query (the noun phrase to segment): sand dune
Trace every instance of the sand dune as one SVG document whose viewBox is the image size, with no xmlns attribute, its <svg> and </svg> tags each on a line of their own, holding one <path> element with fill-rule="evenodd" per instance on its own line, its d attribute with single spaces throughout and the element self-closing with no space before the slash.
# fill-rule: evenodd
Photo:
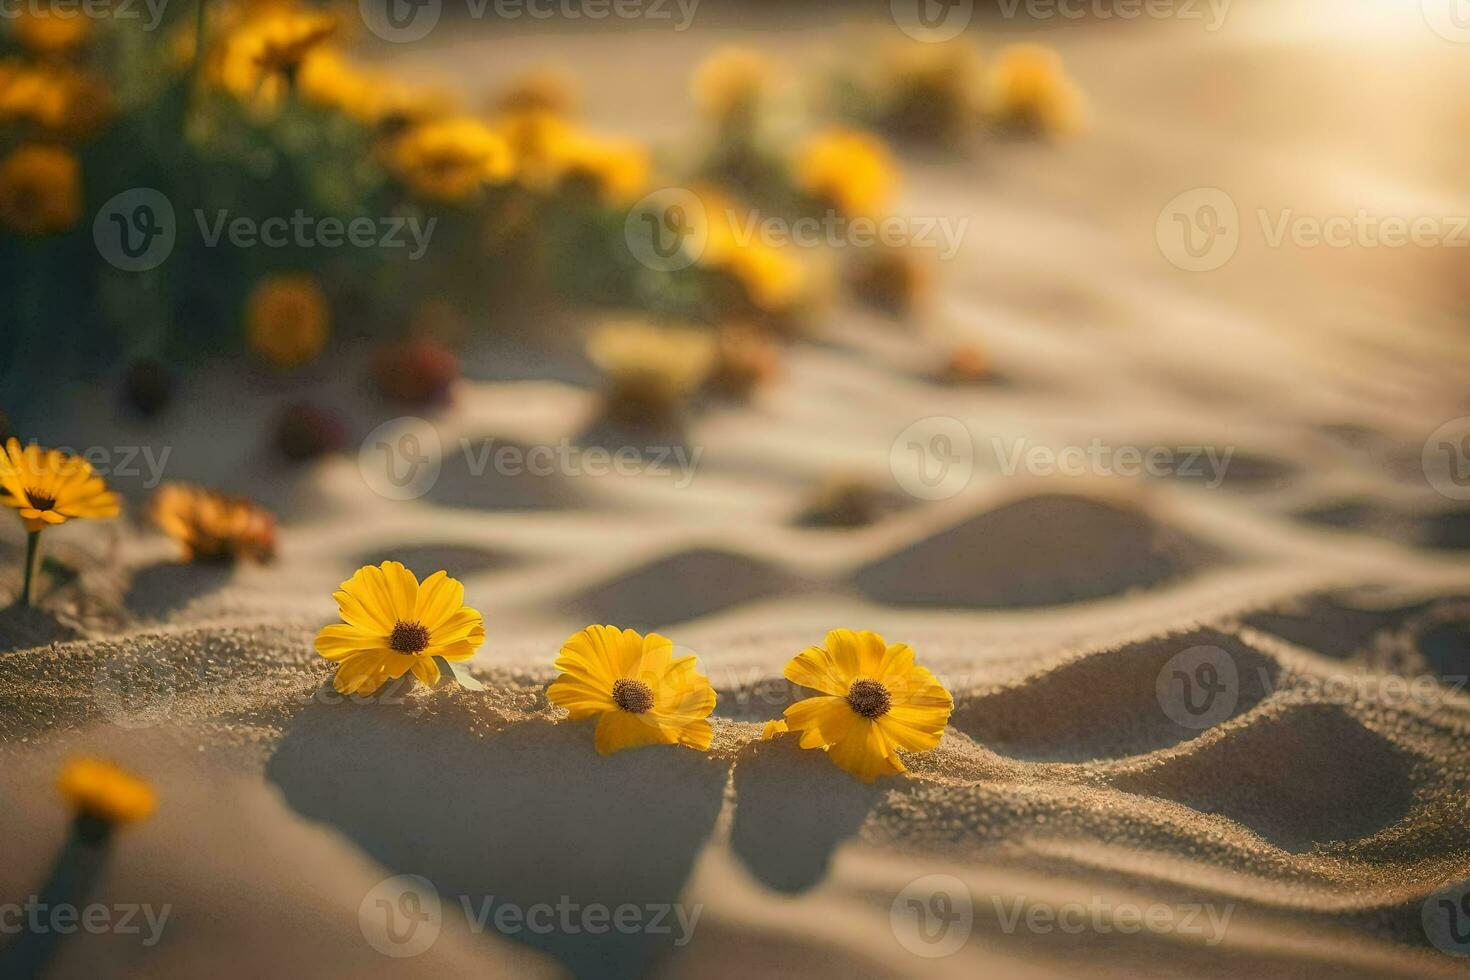
<svg viewBox="0 0 1470 980">
<path fill-rule="evenodd" d="M 1410 136 L 1458 72 L 1444 51 L 1361 26 L 1337 5 L 1286 4 L 1288 32 L 1263 2 L 1215 39 L 1181 24 L 1070 26 L 1055 38 L 1095 103 L 1090 136 L 1058 147 L 989 141 L 970 159 L 910 159 L 903 210 L 974 218 L 962 255 L 940 271 L 933 308 L 915 331 L 839 306 L 818 337 L 790 347 L 784 376 L 748 406 L 699 405 L 676 431 L 641 434 L 705 449 L 696 478 L 504 477 L 451 452 L 437 483 L 417 500 L 378 496 L 352 456 L 372 425 L 402 411 L 365 399 L 350 360 L 296 380 L 358 423 L 344 455 L 294 469 L 268 461 L 269 428 L 291 385 L 220 367 L 190 377 L 175 411 L 148 427 L 117 414 L 105 385 L 74 395 L 35 426 L 45 441 L 172 447 L 169 475 L 256 495 L 282 516 L 281 560 L 269 569 L 181 569 L 168 543 L 131 521 L 58 531 L 40 610 L 0 610 L 0 902 L 35 889 L 63 837 L 52 781 L 59 759 L 77 749 L 113 754 L 159 785 L 158 817 L 124 836 L 99 892 L 103 900 L 171 902 L 179 927 L 145 950 L 119 936 L 72 936 L 57 976 L 322 974 L 995 977 L 1463 977 L 1440 945 L 1470 878 L 1470 588 L 1463 508 L 1428 489 L 1420 450 L 1429 431 L 1466 411 L 1463 336 L 1436 328 L 1446 271 L 1437 265 L 1245 247 L 1217 276 L 1188 276 L 1162 260 L 1152 231 L 1160 206 L 1186 187 L 1225 185 L 1251 206 L 1346 207 L 1397 181 L 1434 190 L 1444 178 Z M 937 750 L 908 759 L 910 775 L 866 788 L 791 740 L 759 741 L 760 724 L 801 695 L 780 673 L 788 658 L 835 626 L 872 627 L 912 644 L 952 688 L 957 708 Z M 390 558 L 460 576 L 490 635 L 471 667 L 489 691 L 408 690 L 361 705 L 336 698 L 310 639 L 335 614 L 330 592 L 362 563 Z M 650 136 L 682 132 L 689 114 L 669 99 L 709 47 L 753 39 L 799 60 L 832 39 L 823 21 L 757 36 L 719 20 L 707 34 L 551 37 L 444 32 L 443 44 L 390 52 L 406 67 L 477 91 L 551 55 L 609 81 L 586 94 L 598 124 Z M 661 630 L 697 651 L 720 696 L 711 753 L 661 747 L 599 758 L 587 725 L 565 723 L 543 696 L 560 640 L 593 620 Z M 470 376 L 431 422 L 450 448 L 463 436 L 523 447 L 630 439 L 594 422 L 597 401 L 571 325 L 526 312 L 465 353 Z M 796 519 L 834 476 L 895 490 L 889 455 L 900 431 L 933 416 L 958 421 L 974 436 L 972 479 L 950 499 L 880 508 L 871 526 L 819 529 Z M 1004 473 L 995 441 L 1046 446 L 1229 446 L 1236 451 L 1221 480 Z M 676 905 L 700 917 L 689 935 L 475 930 L 458 900 Z M 443 934 L 421 956 L 388 961 L 365 938 L 361 906 L 396 875 L 423 876 L 443 904 Z M 1004 384 L 940 385 L 933 369 L 957 342 L 982 344 Z M 912 928 L 925 908 L 964 924 L 942 957 Z M 0 596 L 17 589 L 21 535 L 0 527 Z M 1028 924 L 1028 911 L 1082 915 L 1079 931 Z M 1405 50 L 1389 67 L 1359 56 L 1378 42 Z M 1119 928 L 1143 909 L 1172 917 L 1160 928 Z M 1301 143 L 1332 120 L 1343 129 L 1317 153 Z M 134 505 L 147 497 L 138 481 L 117 481 Z"/>
</svg>

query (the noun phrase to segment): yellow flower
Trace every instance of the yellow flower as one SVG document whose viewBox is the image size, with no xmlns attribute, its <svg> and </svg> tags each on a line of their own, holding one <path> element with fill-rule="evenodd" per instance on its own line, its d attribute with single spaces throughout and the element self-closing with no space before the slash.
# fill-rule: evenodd
<svg viewBox="0 0 1470 980">
<path fill-rule="evenodd" d="M 36 127 L 47 135 L 59 138 L 74 139 L 89 137 L 102 128 L 112 115 L 113 101 L 109 92 L 95 77 L 70 66 L 49 64 L 36 66 L 14 59 L 0 60 L 0 122 L 26 124 Z"/>
<path fill-rule="evenodd" d="M 408 85 L 390 77 L 366 71 L 351 63 L 333 48 L 315 48 L 303 60 L 296 77 L 297 90 L 304 102 L 342 114 L 359 123 L 391 129 L 430 119 L 446 112 L 453 100 L 436 90 Z"/>
<path fill-rule="evenodd" d="M 152 518 L 158 527 L 182 545 L 185 561 L 247 559 L 264 562 L 274 558 L 275 540 L 275 518 L 270 512 L 248 500 L 225 496 L 206 489 L 180 483 L 165 483 L 157 492 L 152 503 Z"/>
<path fill-rule="evenodd" d="M 834 128 L 809 138 L 798 153 L 795 169 L 796 184 L 802 191 L 848 216 L 878 217 L 887 207 L 897 188 L 898 173 L 885 144 L 877 137 L 861 131 Z"/>
<path fill-rule="evenodd" d="M 56 449 L 45 450 L 34 444 L 23 447 L 17 438 L 11 437 L 0 455 L 0 503 L 15 509 L 31 533 L 53 525 L 59 525 L 72 518 L 109 518 L 120 513 L 120 502 L 85 458 L 68 455 Z"/>
<path fill-rule="evenodd" d="M 639 196 L 647 183 L 650 165 L 648 150 L 635 141 L 605 138 L 584 131 L 552 112 L 541 109 L 528 109 L 507 114 L 497 122 L 496 131 L 507 143 L 514 157 L 517 178 L 526 187 L 539 191 L 548 191 L 571 182 L 582 182 L 590 185 L 600 199 L 610 204 L 627 203 Z"/>
<path fill-rule="evenodd" d="M 1002 50 L 988 76 L 986 107 L 988 114 L 1001 125 L 1043 134 L 1068 134 L 1080 127 L 1086 101 L 1079 88 L 1066 73 L 1059 55 L 1053 50 L 1035 44 L 1018 44 Z"/>
<path fill-rule="evenodd" d="M 245 318 L 249 345 L 279 369 L 291 369 L 313 360 L 325 347 L 330 327 L 330 315 L 326 298 L 314 279 L 307 274 L 273 276 L 261 282 L 248 298 Z"/>
<path fill-rule="evenodd" d="M 248 18 L 226 37 L 217 56 L 215 72 L 219 84 L 243 103 L 259 110 L 270 110 L 279 104 L 295 84 L 299 72 L 307 56 L 335 33 L 339 26 L 336 16 L 288 7 L 272 7 L 268 12 Z"/>
<path fill-rule="evenodd" d="M 81 757 L 69 761 L 58 776 L 57 787 L 64 799 L 80 814 L 113 826 L 140 821 L 151 815 L 156 807 L 156 796 L 151 786 L 144 780 L 107 761 L 91 757 Z"/>
<path fill-rule="evenodd" d="M 334 594 L 344 624 L 326 626 L 316 637 L 315 649 L 326 658 L 339 664 L 333 683 L 338 693 L 370 695 L 386 682 L 410 672 L 421 682 L 432 687 L 441 678 L 435 656 L 451 662 L 470 660 L 486 637 L 480 612 L 464 605 L 463 584 L 440 570 L 419 583 L 415 575 L 399 562 L 387 561 L 377 566 L 363 566 Z"/>
<path fill-rule="evenodd" d="M 698 66 L 692 85 L 695 102 L 707 116 L 721 121 L 749 118 L 765 95 L 775 73 L 772 63 L 759 52 L 747 48 L 727 47 L 717 51 Z"/>
<path fill-rule="evenodd" d="M 563 167 L 562 183 L 584 182 L 593 188 L 600 200 L 613 205 L 630 203 L 638 197 L 647 184 L 650 165 L 647 150 L 635 141 L 608 139 L 585 134 L 581 134 L 569 143 Z"/>
<path fill-rule="evenodd" d="M 907 135 L 928 140 L 958 138 L 976 126 L 984 86 L 984 77 L 980 56 L 967 38 L 938 43 L 913 41 L 886 47 L 881 56 L 880 91 L 884 99 L 885 124 Z"/>
<path fill-rule="evenodd" d="M 709 749 L 713 732 L 708 719 L 717 698 L 707 678 L 697 672 L 695 656 L 674 657 L 672 641 L 656 633 L 644 636 L 633 630 L 607 626 L 590 626 L 567 640 L 554 666 L 562 673 L 547 689 L 549 700 L 569 711 L 572 720 L 598 716 L 594 744 L 600 755 L 643 745 L 678 744 L 703 751 Z"/>
<path fill-rule="evenodd" d="M 486 185 L 503 183 L 509 180 L 513 171 L 511 150 L 504 138 L 479 121 L 471 118 L 454 118 L 427 122 L 414 127 L 394 143 L 389 155 L 389 165 L 411 191 L 425 198 L 452 203 L 464 201 L 474 196 Z"/>
<path fill-rule="evenodd" d="M 937 747 L 953 706 L 952 697 L 928 669 L 914 665 L 914 652 L 905 644 L 888 645 L 882 636 L 872 632 L 840 629 L 828 632 L 824 647 L 810 647 L 787 664 L 783 675 L 794 683 L 823 692 L 822 696 L 805 699 L 785 709 L 785 721 L 769 723 L 762 737 L 771 737 L 787 729 L 801 732 L 801 748 L 825 750 L 834 763 L 868 784 L 878 776 L 906 772 L 897 750 L 920 751 Z"/>
<path fill-rule="evenodd" d="M 808 284 L 806 268 L 790 252 L 762 242 L 755 236 L 742 239 L 739 226 L 748 216 L 734 201 L 716 189 L 702 188 L 696 192 L 701 204 L 700 213 L 694 220 L 701 220 L 705 238 L 699 261 L 704 268 L 723 270 L 738 283 L 748 303 L 758 311 L 777 314 L 787 312 L 801 300 Z"/>
<path fill-rule="evenodd" d="M 588 356 L 608 377 L 607 407 L 612 416 L 631 422 L 654 422 L 667 417 L 684 397 L 700 386 L 712 366 L 715 352 L 713 339 L 706 333 L 687 328 L 662 327 L 636 320 L 613 320 L 600 325 L 589 337 L 586 349 Z"/>
<path fill-rule="evenodd" d="M 71 152 L 55 146 L 32 145 L 21 147 L 0 162 L 0 225 L 17 234 L 35 237 L 65 232 L 75 225 L 81 215 L 82 199 L 79 162 Z"/>
<path fill-rule="evenodd" d="M 31 52 L 42 55 L 64 55 L 83 44 L 90 35 L 90 21 L 81 11 L 73 10 L 66 16 L 47 9 L 22 8 L 13 23 L 13 31 L 18 42 Z"/>
</svg>

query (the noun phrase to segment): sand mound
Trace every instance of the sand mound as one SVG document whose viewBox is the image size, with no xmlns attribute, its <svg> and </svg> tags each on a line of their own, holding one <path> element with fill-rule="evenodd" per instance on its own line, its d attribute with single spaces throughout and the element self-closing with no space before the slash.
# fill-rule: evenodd
<svg viewBox="0 0 1470 980">
<path fill-rule="evenodd" d="M 854 578 L 859 589 L 870 598 L 889 603 L 964 607 L 1041 606 L 1089 600 L 1164 583 L 1221 561 L 1223 557 L 1216 548 L 1169 528 L 1142 510 L 1076 495 L 1052 494 L 1035 496 L 1000 506 L 889 556 L 859 571 Z"/>
<path fill-rule="evenodd" d="M 1281 849 L 1298 852 L 1310 850 L 1315 843 L 1365 838 L 1406 814 L 1415 794 L 1410 776 L 1416 759 L 1333 705 L 1304 705 L 1249 719 L 1190 752 L 1165 758 L 1138 773 L 1119 776 L 1112 781 L 1118 788 L 1173 799 L 1202 812 L 1221 814 L 1242 823 Z"/>
<path fill-rule="evenodd" d="M 1232 636 L 1207 628 L 1086 654 L 996 691 L 963 698 L 957 703 L 950 725 L 1000 754 L 1026 760 L 1073 762 L 1144 754 L 1199 736 L 1200 730 L 1183 726 L 1160 708 L 1158 689 L 1161 674 L 1175 657 L 1194 648 L 1222 649 L 1234 663 L 1239 681 L 1231 717 L 1244 714 L 1260 703 L 1275 686 L 1279 668 L 1275 661 Z"/>
<path fill-rule="evenodd" d="M 567 600 L 567 604 L 590 622 L 609 623 L 644 630 L 697 618 L 752 600 L 789 593 L 800 586 L 800 579 L 779 567 L 748 556 L 724 550 L 696 547 L 649 561 L 641 566 L 625 569 Z"/>
<path fill-rule="evenodd" d="M 464 451 L 450 451 L 460 447 L 447 447 L 438 479 L 423 497 L 425 501 L 442 506 L 492 511 L 561 510 L 577 506 L 583 497 L 574 481 L 557 472 L 548 472 L 542 462 L 530 463 L 534 457 L 528 456 L 529 446 L 515 441 L 496 437 L 466 440 Z M 504 463 L 498 461 L 501 449 L 508 451 Z"/>
<path fill-rule="evenodd" d="M 1374 499 L 1355 499 L 1311 507 L 1298 511 L 1298 518 L 1313 524 L 1372 534 L 1411 546 L 1440 550 L 1457 551 L 1470 549 L 1470 510 L 1460 509 L 1421 510 Z"/>
</svg>

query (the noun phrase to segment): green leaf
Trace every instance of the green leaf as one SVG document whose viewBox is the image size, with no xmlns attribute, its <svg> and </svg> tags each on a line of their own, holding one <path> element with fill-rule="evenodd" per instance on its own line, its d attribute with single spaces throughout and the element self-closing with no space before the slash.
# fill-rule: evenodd
<svg viewBox="0 0 1470 980">
<path fill-rule="evenodd" d="M 486 691 L 486 686 L 473 677 L 466 665 L 461 662 L 450 662 L 441 657 L 434 658 L 441 670 L 441 680 L 447 676 L 452 676 L 455 682 L 463 689 L 475 691 Z"/>
</svg>

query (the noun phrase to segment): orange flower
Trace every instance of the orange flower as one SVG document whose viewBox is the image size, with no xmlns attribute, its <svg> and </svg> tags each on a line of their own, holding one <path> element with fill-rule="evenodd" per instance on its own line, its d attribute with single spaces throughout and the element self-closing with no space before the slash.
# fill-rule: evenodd
<svg viewBox="0 0 1470 980">
<path fill-rule="evenodd" d="M 151 515 L 157 526 L 180 543 L 186 561 L 231 561 L 242 559 L 264 562 L 273 559 L 275 548 L 275 518 L 270 512 L 248 500 L 222 495 L 206 489 L 182 483 L 165 483 L 157 492 L 153 501 Z"/>
<path fill-rule="evenodd" d="M 302 274 L 273 276 L 260 283 L 250 295 L 246 312 L 247 337 L 251 347 L 280 369 L 295 368 L 312 360 L 325 348 L 330 326 L 330 315 L 326 298 L 313 277 Z"/>
<path fill-rule="evenodd" d="M 80 167 L 76 157 L 65 149 L 52 146 L 32 145 L 22 147 L 0 162 L 0 225 L 18 234 L 35 237 L 69 231 L 80 218 L 82 207 Z"/>
</svg>

